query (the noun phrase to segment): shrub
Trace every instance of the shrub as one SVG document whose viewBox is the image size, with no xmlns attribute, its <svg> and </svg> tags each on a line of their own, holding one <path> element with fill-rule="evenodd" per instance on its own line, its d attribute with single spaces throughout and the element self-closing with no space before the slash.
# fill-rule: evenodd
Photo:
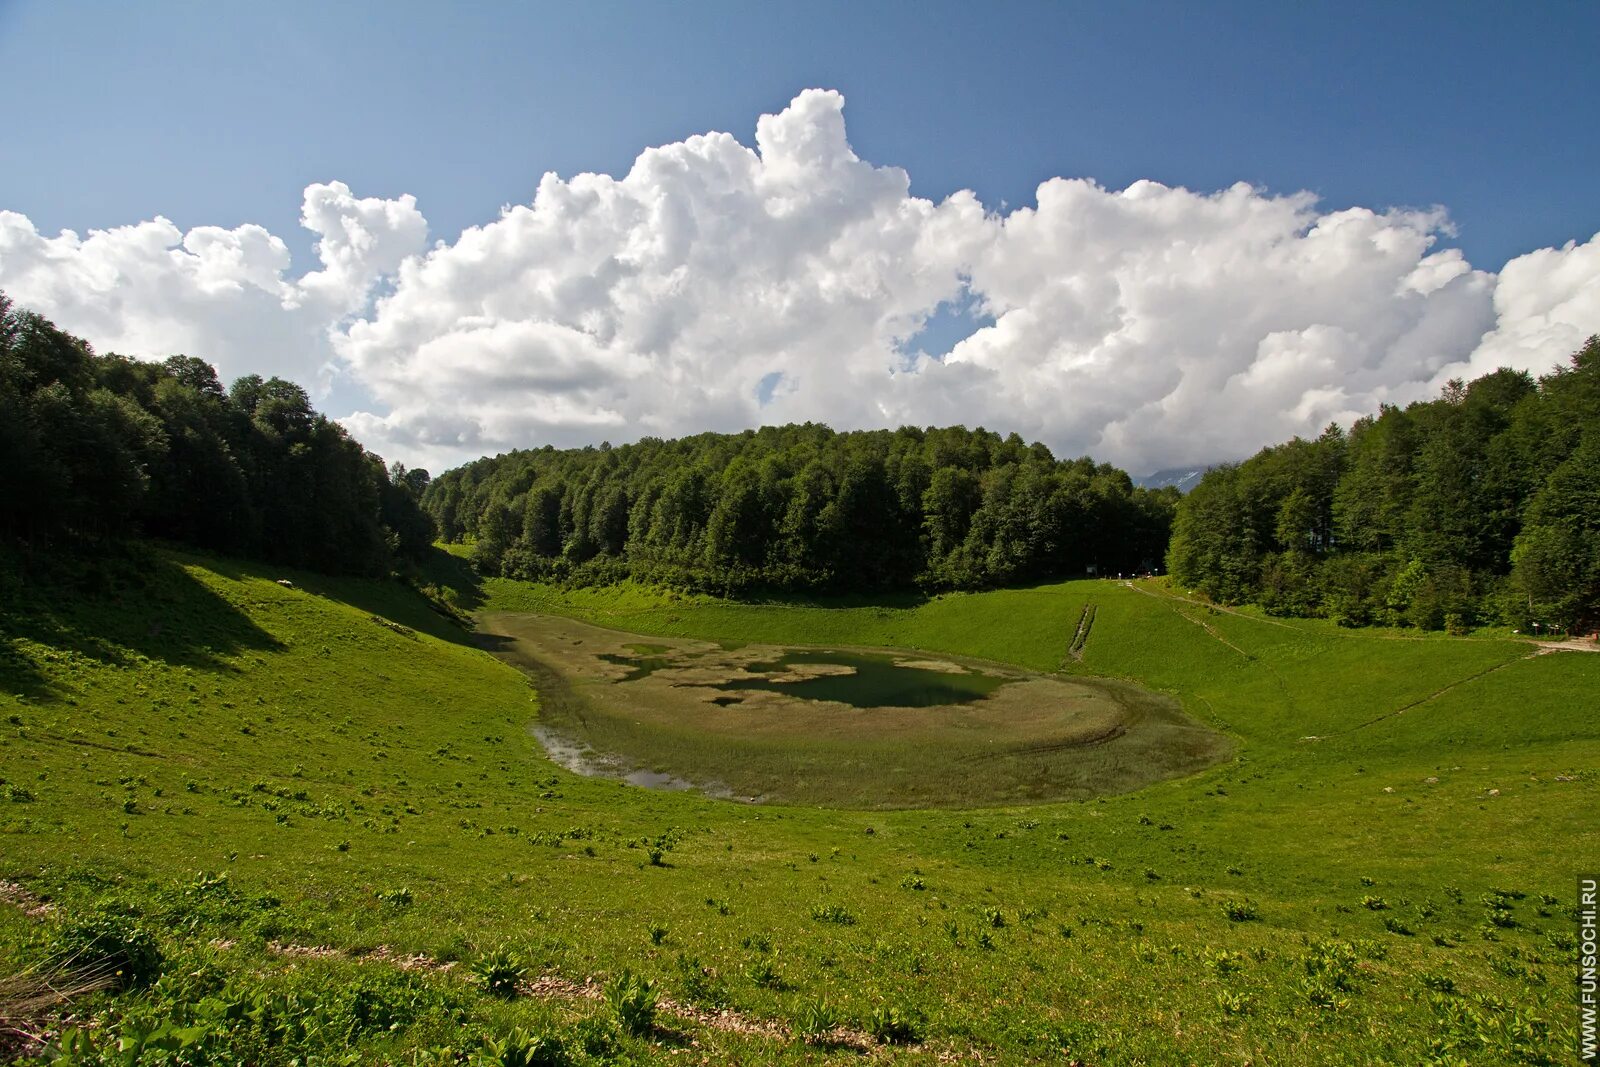
<svg viewBox="0 0 1600 1067">
<path fill-rule="evenodd" d="M 880 1044 L 910 1044 L 919 1041 L 923 1020 L 919 1012 L 893 1005 L 880 1005 L 872 1009 L 867 1021 L 867 1030 Z"/>
<path fill-rule="evenodd" d="M 1315 978 L 1301 979 L 1300 988 L 1308 1003 L 1317 1008 L 1333 1011 L 1341 1009 L 1348 1004 L 1348 998 L 1340 996 L 1336 988 L 1325 981 Z"/>
<path fill-rule="evenodd" d="M 74 970 L 112 975 L 118 988 L 127 989 L 147 986 L 160 976 L 164 963 L 164 957 L 154 936 L 130 917 L 109 913 L 104 913 L 71 925 L 60 932 L 56 940 L 56 949 Z"/>
<path fill-rule="evenodd" d="M 603 991 L 605 1000 L 622 1029 L 637 1036 L 646 1034 L 653 1028 L 659 995 L 653 982 L 625 968 L 605 983 Z"/>
<path fill-rule="evenodd" d="M 527 967 L 519 957 L 503 947 L 480 958 L 474 966 L 473 973 L 481 983 L 485 992 L 492 996 L 508 999 L 516 996 L 518 986 L 527 973 Z"/>
<path fill-rule="evenodd" d="M 759 957 L 744 968 L 746 975 L 756 985 L 771 989 L 782 989 L 783 981 L 769 959 L 765 957 Z"/>
<path fill-rule="evenodd" d="M 1311 985 L 1324 988 L 1330 991 L 1345 992 L 1352 989 L 1356 970 L 1357 957 L 1354 945 L 1347 942 L 1329 940 L 1312 943 L 1310 952 L 1302 961 L 1306 976 Z M 1328 1003 L 1317 1006 L 1333 1006 Z"/>
<path fill-rule="evenodd" d="M 474 1059 L 474 1064 L 480 1067 L 562 1067 L 569 1062 L 561 1042 L 556 1038 L 542 1034 L 531 1034 L 519 1027 L 499 1038 L 485 1037 L 481 1051 Z"/>
<path fill-rule="evenodd" d="M 1446 994 L 1454 993 L 1456 989 L 1454 981 L 1448 976 L 1440 974 L 1425 974 L 1421 976 L 1421 983 L 1428 989 L 1437 993 Z"/>
<path fill-rule="evenodd" d="M 726 987 L 715 970 L 703 965 L 698 957 L 691 957 L 681 954 L 677 957 L 676 965 L 680 975 L 682 996 L 686 1000 L 704 1007 L 719 1008 L 725 1006 L 727 999 Z"/>
<path fill-rule="evenodd" d="M 1253 921 L 1259 918 L 1258 909 L 1255 902 L 1247 899 L 1232 899 L 1224 902 L 1223 907 L 1224 913 L 1230 921 L 1237 922 Z"/>
<path fill-rule="evenodd" d="M 586 1056 L 595 1061 L 608 1062 L 617 1056 L 619 1041 L 614 1022 L 603 1017 L 591 1016 L 579 1021 L 571 1030 L 572 1043 Z"/>
<path fill-rule="evenodd" d="M 1217 993 L 1216 1000 L 1219 1008 L 1224 1015 L 1233 1016 L 1250 1014 L 1254 1008 L 1251 998 L 1245 995 L 1224 990 Z"/>
<path fill-rule="evenodd" d="M 811 915 L 814 920 L 847 926 L 854 925 L 856 921 L 855 916 L 841 906 L 836 904 L 819 905 L 813 907 Z"/>
<path fill-rule="evenodd" d="M 825 999 L 816 999 L 808 1002 L 802 1006 L 795 1022 L 795 1032 L 806 1044 L 821 1044 L 827 1042 L 839 1022 L 838 1014 Z"/>
</svg>

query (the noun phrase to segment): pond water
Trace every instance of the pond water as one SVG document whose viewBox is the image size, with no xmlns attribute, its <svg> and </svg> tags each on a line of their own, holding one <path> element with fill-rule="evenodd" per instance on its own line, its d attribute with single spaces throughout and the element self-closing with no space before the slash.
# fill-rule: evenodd
<svg viewBox="0 0 1600 1067">
<path fill-rule="evenodd" d="M 636 681 L 649 676 L 659 670 L 682 665 L 672 659 L 654 655 L 641 655 L 629 656 L 604 652 L 597 657 L 606 662 L 630 668 L 630 672 L 617 680 L 624 682 Z"/>
<path fill-rule="evenodd" d="M 546 726 L 532 725 L 528 728 L 545 750 L 550 759 L 568 770 L 586 777 L 605 777 L 648 789 L 671 791 L 699 791 L 710 796 L 728 799 L 732 794 L 719 783 L 699 784 L 664 772 L 630 767 L 613 756 L 594 752 L 588 746 Z"/>
<path fill-rule="evenodd" d="M 906 664 L 904 656 L 824 650 L 791 650 L 772 660 L 748 664 L 740 674 L 718 683 L 692 683 L 725 692 L 772 691 L 800 699 L 837 702 L 860 708 L 887 707 L 930 707 L 969 703 L 987 696 L 1011 680 L 966 669 L 936 669 Z M 657 671 L 685 666 L 682 660 L 650 654 L 636 655 L 602 654 L 601 659 L 630 669 L 619 681 L 628 682 L 646 678 Z M 846 669 L 838 672 L 795 678 L 796 669 L 816 665 Z M 739 703 L 738 697 L 718 697 L 713 702 L 721 706 Z M 638 648 L 639 652 L 652 653 L 654 649 Z"/>
<path fill-rule="evenodd" d="M 822 650 L 789 650 L 775 660 L 747 665 L 748 676 L 739 676 L 709 687 L 724 691 L 757 690 L 776 692 L 802 699 L 839 702 L 860 708 L 887 707 L 930 707 L 969 703 L 989 695 L 1011 679 L 965 670 L 959 673 L 902 664 L 903 657 Z M 783 678 L 796 668 L 809 665 L 841 666 L 850 668 L 850 673 L 835 673 L 799 678 Z"/>
</svg>

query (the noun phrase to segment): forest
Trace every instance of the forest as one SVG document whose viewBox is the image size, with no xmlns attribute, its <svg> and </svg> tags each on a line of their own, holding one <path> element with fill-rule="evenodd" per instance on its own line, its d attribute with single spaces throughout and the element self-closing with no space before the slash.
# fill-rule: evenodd
<svg viewBox="0 0 1600 1067">
<path fill-rule="evenodd" d="M 1502 369 L 1467 383 L 1452 380 L 1437 399 L 1383 410 L 1355 422 L 1347 432 L 1333 425 L 1315 440 L 1296 439 L 1263 450 L 1245 462 L 1211 470 L 1178 507 L 1167 559 L 1173 579 L 1218 601 L 1257 604 L 1274 615 L 1323 616 L 1346 625 L 1402 625 L 1462 632 L 1476 625 L 1499 624 L 1536 632 L 1571 632 L 1600 622 L 1600 338 L 1591 338 L 1565 365 L 1536 380 L 1526 373 Z"/>
<path fill-rule="evenodd" d="M 1459 632 L 1484 624 L 1567 632 L 1600 622 L 1600 339 L 1592 338 L 1566 364 L 1539 378 L 1505 368 L 1467 383 L 1453 380 L 1437 399 L 1396 407 L 1210 470 L 1190 494 L 1136 487 L 1124 471 L 1086 458 L 1058 460 L 1045 445 L 965 426 L 841 432 L 813 423 L 576 449 L 536 448 L 478 460 L 439 476 L 384 463 L 312 406 L 304 388 L 279 378 L 241 377 L 226 389 L 203 359 L 178 354 L 158 363 L 104 354 L 0 295 L 0 533 L 42 549 L 143 536 L 315 570 L 382 575 L 421 558 L 435 539 L 471 543 L 475 565 L 486 574 L 570 584 L 602 584 L 628 578 L 684 590 L 729 594 L 979 589 L 1053 578 L 1169 569 L 1176 582 L 1223 603 L 1256 603 L 1271 614 L 1325 617 L 1345 625 L 1402 625 Z"/>
<path fill-rule="evenodd" d="M 979 588 L 1062 576 L 1151 569 L 1161 562 L 1178 493 L 1135 487 L 1126 472 L 1087 459 L 1057 460 L 1043 444 L 962 427 L 845 432 L 810 423 L 619 446 L 519 451 L 446 472 L 428 485 L 421 498 L 443 539 L 474 542 L 474 561 L 487 573 L 527 579 L 599 583 L 628 577 L 678 588 L 721 593 Z"/>
<path fill-rule="evenodd" d="M 195 547 L 330 572 L 382 575 L 429 550 L 433 527 L 416 499 L 428 480 L 427 472 L 388 468 L 336 424 L 314 410 L 304 388 L 279 378 L 241 377 L 225 391 L 213 367 L 198 358 L 176 354 L 160 364 L 92 351 L 89 345 L 0 294 L 0 501 L 0 529 L 11 541 L 42 550 L 100 545 L 135 536 L 159 538 Z"/>
</svg>

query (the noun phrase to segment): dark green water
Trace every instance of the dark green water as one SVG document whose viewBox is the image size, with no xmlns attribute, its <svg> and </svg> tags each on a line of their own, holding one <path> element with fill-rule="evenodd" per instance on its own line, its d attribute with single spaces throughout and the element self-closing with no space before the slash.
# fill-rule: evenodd
<svg viewBox="0 0 1600 1067">
<path fill-rule="evenodd" d="M 748 665 L 746 674 L 709 687 L 730 692 L 757 690 L 776 692 L 803 699 L 840 702 L 860 708 L 885 707 L 926 707 L 966 703 L 980 699 L 1007 683 L 1009 679 L 973 672 L 958 674 L 896 665 L 894 656 L 830 651 L 791 651 L 772 661 Z M 824 664 L 850 666 L 854 673 L 781 681 L 764 675 L 788 673 L 795 665 Z"/>
<path fill-rule="evenodd" d="M 618 681 L 624 682 L 634 681 L 647 677 L 656 671 L 682 665 L 670 659 L 650 655 L 628 656 L 606 653 L 598 657 L 607 662 L 631 668 L 630 672 Z M 655 650 L 666 651 L 665 646 L 651 646 L 631 645 L 626 647 L 642 650 Z"/>
</svg>

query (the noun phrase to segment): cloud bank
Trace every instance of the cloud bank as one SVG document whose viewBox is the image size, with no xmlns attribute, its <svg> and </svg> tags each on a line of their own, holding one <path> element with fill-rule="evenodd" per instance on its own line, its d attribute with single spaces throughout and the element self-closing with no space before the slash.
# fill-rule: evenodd
<svg viewBox="0 0 1600 1067">
<path fill-rule="evenodd" d="M 937 202 L 911 196 L 907 173 L 861 160 L 848 144 L 840 94 L 812 89 L 758 122 L 753 148 L 719 132 L 644 151 L 625 176 L 545 174 L 531 202 L 432 247 L 413 197 L 360 199 L 338 181 L 306 189 L 301 223 L 316 236 L 317 269 L 293 277 L 284 241 L 257 226 L 179 230 L 164 218 L 104 231 L 43 237 L 25 216 L 0 210 L 0 289 L 106 350 L 156 358 L 179 351 L 213 360 L 224 375 L 277 373 L 313 383 L 346 374 L 373 398 L 375 410 L 336 413 L 369 448 L 410 463 L 439 467 L 517 447 L 583 444 L 814 419 L 841 428 L 965 422 L 1046 441 L 1059 455 L 1090 454 L 1136 471 L 1246 455 L 1265 444 L 1434 393 L 1445 380 L 1508 366 L 1542 373 L 1600 330 L 1600 237 L 1515 258 L 1494 275 L 1435 245 L 1450 229 L 1443 210 L 1321 211 L 1311 194 L 1275 195 L 1243 184 L 1206 194 L 1144 181 L 1115 192 L 1083 179 L 1053 179 L 1039 186 L 1036 206 L 992 214 L 966 191 Z M 924 351 L 923 326 L 953 308 L 970 315 L 970 334 L 943 353 Z"/>
</svg>

